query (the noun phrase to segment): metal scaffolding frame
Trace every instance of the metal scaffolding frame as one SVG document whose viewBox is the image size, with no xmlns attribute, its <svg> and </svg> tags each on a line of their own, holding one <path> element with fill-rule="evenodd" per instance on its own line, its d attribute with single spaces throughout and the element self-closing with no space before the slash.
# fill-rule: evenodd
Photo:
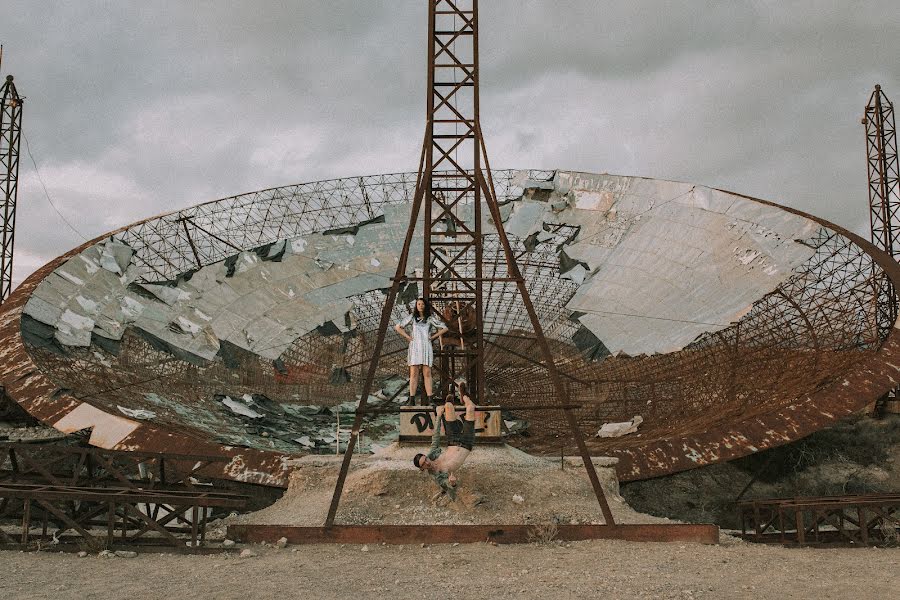
<svg viewBox="0 0 900 600">
<path fill-rule="evenodd" d="M 13 256 L 14 245 L 19 163 L 23 101 L 16 88 L 13 76 L 9 74 L 0 90 L 0 189 L 3 195 L 2 220 L 0 224 L 2 231 L 0 242 L 0 305 L 4 302 L 11 292 L 12 288 Z"/>
<path fill-rule="evenodd" d="M 879 247 L 896 259 L 900 256 L 900 190 L 897 185 L 900 180 L 900 167 L 898 161 L 896 130 L 893 105 L 881 89 L 881 85 L 876 85 L 868 101 L 862 123 L 865 127 L 871 236 L 872 243 Z M 887 281 L 887 286 L 879 296 L 879 311 L 883 316 L 880 320 L 883 326 L 891 327 L 898 317 L 898 301 Z"/>
<path fill-rule="evenodd" d="M 331 527 L 334 521 L 382 353 L 385 337 L 401 286 L 418 279 L 406 276 L 408 260 L 420 210 L 424 210 L 424 261 L 422 281 L 425 295 L 452 325 L 456 321 L 456 344 L 443 345 L 437 354 L 441 371 L 441 387 L 460 377 L 472 382 L 473 402 L 484 404 L 484 326 L 483 283 L 513 283 L 527 314 L 541 363 L 552 383 L 554 397 L 565 417 L 598 501 L 607 526 L 615 523 L 593 462 L 568 401 L 569 394 L 560 377 L 557 366 L 504 228 L 480 123 L 478 51 L 478 0 L 433 0 L 429 2 L 427 122 L 416 189 L 409 224 L 396 271 L 383 308 L 373 350 L 349 440 L 324 526 Z M 489 212 L 503 256 L 504 274 L 485 277 L 483 271 L 484 236 L 482 230 L 482 202 Z M 469 227 L 465 212 L 468 208 L 474 212 L 474 228 Z"/>
</svg>

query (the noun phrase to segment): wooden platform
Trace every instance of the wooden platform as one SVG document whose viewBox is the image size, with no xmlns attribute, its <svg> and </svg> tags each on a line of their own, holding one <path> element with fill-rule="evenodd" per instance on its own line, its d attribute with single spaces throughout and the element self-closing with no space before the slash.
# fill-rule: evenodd
<svg viewBox="0 0 900 600">
<path fill-rule="evenodd" d="M 704 524 L 639 524 L 635 525 L 560 525 L 556 526 L 538 525 L 358 525 L 323 527 L 308 527 L 273 525 L 228 525 L 227 538 L 240 542 L 249 543 L 274 543 L 283 537 L 291 544 L 323 544 L 332 543 L 365 544 L 473 543 L 488 542 L 508 544 L 555 540 L 572 541 L 607 539 L 647 542 L 689 542 L 707 544 L 717 544 L 719 540 L 719 526 Z"/>
</svg>

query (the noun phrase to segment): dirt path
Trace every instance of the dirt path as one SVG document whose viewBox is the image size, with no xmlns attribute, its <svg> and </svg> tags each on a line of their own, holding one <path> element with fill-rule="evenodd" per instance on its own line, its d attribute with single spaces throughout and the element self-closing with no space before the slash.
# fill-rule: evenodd
<svg viewBox="0 0 900 600">
<path fill-rule="evenodd" d="M 900 584 L 900 549 L 785 549 L 731 541 L 718 546 L 597 541 L 568 544 L 501 546 L 482 544 L 451 546 L 371 546 L 310 546 L 282 549 L 254 546 L 257 557 L 240 559 L 236 555 L 182 556 L 145 554 L 134 558 L 79 557 L 69 554 L 0 552 L 0 599 L 110 599 L 171 600 L 193 598 L 237 599 L 264 598 L 290 599 L 367 598 L 610 598 L 750 598 L 883 599 L 894 597 Z"/>
</svg>

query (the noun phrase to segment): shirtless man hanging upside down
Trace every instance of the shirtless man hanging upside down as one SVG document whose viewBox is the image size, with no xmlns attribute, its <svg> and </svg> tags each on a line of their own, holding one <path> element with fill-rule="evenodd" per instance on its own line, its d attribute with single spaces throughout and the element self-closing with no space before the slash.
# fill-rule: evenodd
<svg viewBox="0 0 900 600">
<path fill-rule="evenodd" d="M 461 466 L 471 452 L 474 444 L 475 405 L 466 394 L 465 384 L 460 384 L 460 394 L 466 410 L 462 424 L 457 419 L 452 394 L 447 395 L 445 404 L 436 408 L 436 418 L 431 448 L 427 454 L 417 454 L 413 460 L 414 465 L 421 470 L 430 473 L 441 489 L 452 500 L 456 500 L 456 486 L 457 480 L 453 472 Z M 441 426 L 447 434 L 448 446 L 444 452 L 440 446 Z"/>
</svg>

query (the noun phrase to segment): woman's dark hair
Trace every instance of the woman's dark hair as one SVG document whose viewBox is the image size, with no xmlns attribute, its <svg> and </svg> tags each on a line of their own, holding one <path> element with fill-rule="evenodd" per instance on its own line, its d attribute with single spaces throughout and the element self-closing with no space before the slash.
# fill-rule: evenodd
<svg viewBox="0 0 900 600">
<path fill-rule="evenodd" d="M 467 386 L 465 382 L 461 381 L 457 383 L 457 387 L 459 394 L 460 399 L 461 401 L 463 397 L 468 395 L 467 390 Z"/>
<path fill-rule="evenodd" d="M 423 297 L 421 297 L 416 299 L 415 303 L 413 304 L 413 308 L 412 312 L 415 320 L 419 322 L 426 321 L 430 318 L 431 314 L 431 305 L 429 301 Z M 417 306 L 419 300 L 422 300 L 424 304 L 424 316 L 420 318 L 419 312 Z"/>
</svg>

